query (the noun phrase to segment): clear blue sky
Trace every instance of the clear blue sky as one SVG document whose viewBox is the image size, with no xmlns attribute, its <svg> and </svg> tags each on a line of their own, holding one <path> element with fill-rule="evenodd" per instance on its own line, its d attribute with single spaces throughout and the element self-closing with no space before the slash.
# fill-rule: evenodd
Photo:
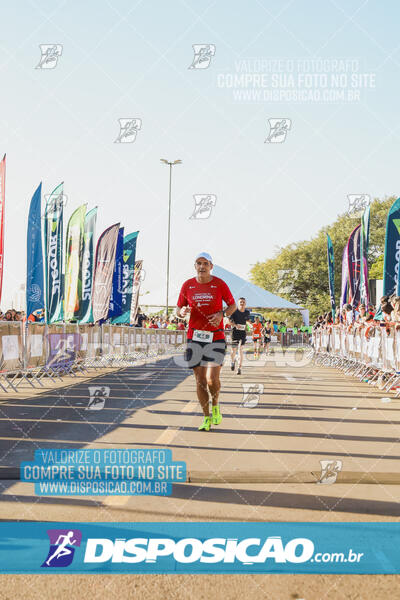
<svg viewBox="0 0 400 600">
<path fill-rule="evenodd" d="M 171 300 L 174 304 L 181 282 L 193 274 L 193 257 L 199 250 L 208 250 L 219 265 L 247 278 L 252 264 L 272 256 L 276 247 L 309 238 L 347 208 L 347 194 L 368 193 L 375 198 L 398 193 L 399 97 L 400 44 L 398 40 L 399 3 L 395 1 L 335 0 L 260 1 L 158 1 L 66 2 L 37 0 L 3 5 L 0 41 L 1 106 L 0 121 L 0 153 L 8 153 L 5 265 L 2 310 L 6 309 L 17 286 L 25 281 L 26 223 L 30 198 L 41 179 L 46 194 L 63 180 L 68 198 L 66 217 L 80 204 L 99 205 L 98 234 L 110 224 L 121 220 L 126 232 L 140 230 L 137 258 L 143 258 L 146 277 L 142 291 L 151 291 L 142 301 L 156 303 L 165 301 L 168 169 L 159 162 L 160 157 L 184 161 L 174 170 L 172 211 Z M 277 64 L 293 64 L 296 83 L 300 64 L 310 65 L 316 59 L 357 61 L 356 71 L 347 72 L 346 100 L 341 102 L 246 99 L 221 86 L 227 76 L 244 73 L 244 65 L 264 64 L 267 91 L 271 89 L 272 73 Z M 189 220 L 194 205 L 193 194 L 214 193 L 218 201 L 209 220 Z M 119 131 L 118 118 L 131 117 L 142 118 L 142 128 L 133 144 L 114 144 Z M 284 144 L 263 143 L 268 134 L 268 118 L 291 118 L 292 125 Z M 63 44 L 63 52 L 55 69 L 35 69 L 40 57 L 39 43 Z M 215 44 L 216 52 L 208 69 L 189 69 L 193 56 L 192 44 Z M 367 87 L 360 89 L 360 100 L 347 101 L 353 73 L 368 74 Z"/>
</svg>

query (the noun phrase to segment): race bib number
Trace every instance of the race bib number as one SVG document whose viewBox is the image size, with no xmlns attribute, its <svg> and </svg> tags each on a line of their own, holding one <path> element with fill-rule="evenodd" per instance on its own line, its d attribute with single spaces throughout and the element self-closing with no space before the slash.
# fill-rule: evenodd
<svg viewBox="0 0 400 600">
<path fill-rule="evenodd" d="M 244 331 L 245 329 L 245 325 L 243 324 L 235 324 L 235 328 L 241 331 Z"/>
<path fill-rule="evenodd" d="M 192 338 L 193 341 L 204 342 L 205 342 L 209 343 L 213 341 L 213 332 L 198 330 L 194 330 Z"/>
<path fill-rule="evenodd" d="M 253 338 L 260 338 L 261 337 L 260 334 L 253 334 Z"/>
</svg>

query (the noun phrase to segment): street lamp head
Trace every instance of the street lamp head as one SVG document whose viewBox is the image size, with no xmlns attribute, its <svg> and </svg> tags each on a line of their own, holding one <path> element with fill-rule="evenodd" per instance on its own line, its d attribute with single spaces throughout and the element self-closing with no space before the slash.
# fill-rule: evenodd
<svg viewBox="0 0 400 600">
<path fill-rule="evenodd" d="M 172 165 L 180 164 L 183 162 L 180 159 L 176 160 L 172 162 L 171 162 L 167 160 L 162 158 L 160 161 L 166 164 L 171 166 Z"/>
</svg>

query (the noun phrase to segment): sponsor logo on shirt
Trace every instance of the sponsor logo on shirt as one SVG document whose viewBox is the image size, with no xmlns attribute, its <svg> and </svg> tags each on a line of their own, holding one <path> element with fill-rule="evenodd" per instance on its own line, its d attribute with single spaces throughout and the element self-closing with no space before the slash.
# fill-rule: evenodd
<svg viewBox="0 0 400 600">
<path fill-rule="evenodd" d="M 212 294 L 208 293 L 198 293 L 193 295 L 193 301 L 198 302 L 202 301 L 203 302 L 209 302 L 214 300 L 214 296 Z"/>
</svg>

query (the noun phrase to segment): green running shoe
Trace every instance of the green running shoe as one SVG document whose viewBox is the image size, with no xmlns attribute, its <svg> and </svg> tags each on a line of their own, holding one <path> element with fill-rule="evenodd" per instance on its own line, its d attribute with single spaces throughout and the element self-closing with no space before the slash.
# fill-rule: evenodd
<svg viewBox="0 0 400 600">
<path fill-rule="evenodd" d="M 200 431 L 210 431 L 211 427 L 211 419 L 209 416 L 205 416 L 207 417 L 204 417 L 204 420 L 202 424 L 198 429 Z"/>
<path fill-rule="evenodd" d="M 221 423 L 222 419 L 222 414 L 221 416 L 219 405 L 212 407 L 212 424 L 214 425 L 218 425 Z"/>
</svg>

